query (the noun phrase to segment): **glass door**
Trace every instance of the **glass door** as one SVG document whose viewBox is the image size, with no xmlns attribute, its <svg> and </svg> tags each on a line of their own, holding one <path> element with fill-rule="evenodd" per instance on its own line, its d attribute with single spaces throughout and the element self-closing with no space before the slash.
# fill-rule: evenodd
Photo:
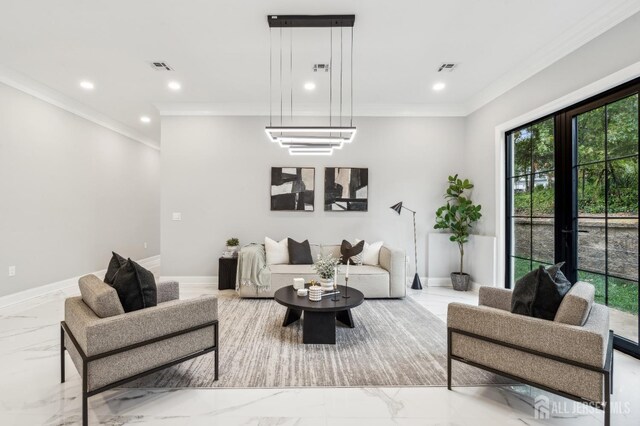
<svg viewBox="0 0 640 426">
<path fill-rule="evenodd" d="M 639 282 L 640 276 L 639 189 L 640 185 L 639 162 L 640 141 L 639 128 L 640 78 L 624 85 L 506 133 L 506 266 L 505 287 L 510 288 L 520 277 L 539 266 L 565 262 L 562 269 L 569 280 L 590 282 L 596 287 L 596 302 L 610 307 L 610 327 L 615 333 L 614 347 L 640 358 Z"/>
<path fill-rule="evenodd" d="M 596 288 L 596 302 L 610 306 L 610 325 L 616 335 L 616 345 L 633 352 L 639 353 L 639 322 L 638 317 L 639 295 L 639 263 L 638 190 L 639 184 L 638 161 L 639 144 L 638 135 L 638 93 L 618 99 L 600 101 L 568 112 L 567 118 L 570 122 L 573 153 L 572 169 L 575 212 L 573 219 L 574 241 L 576 252 L 574 269 L 577 280 L 591 282 Z"/>
<path fill-rule="evenodd" d="M 511 275 L 509 282 L 514 282 L 530 271 L 542 265 L 548 266 L 554 264 L 555 254 L 555 136 L 554 118 L 550 117 L 513 131 L 508 136 L 508 148 L 510 160 L 507 169 L 507 183 L 510 207 L 507 212 L 508 220 L 507 227 L 511 236 L 509 263 Z"/>
</svg>

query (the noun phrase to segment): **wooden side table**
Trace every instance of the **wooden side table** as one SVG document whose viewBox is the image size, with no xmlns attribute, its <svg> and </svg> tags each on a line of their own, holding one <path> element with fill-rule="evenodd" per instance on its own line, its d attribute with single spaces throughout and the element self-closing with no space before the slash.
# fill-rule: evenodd
<svg viewBox="0 0 640 426">
<path fill-rule="evenodd" d="M 218 286 L 219 290 L 232 289 L 236 289 L 236 278 L 238 259 L 236 258 L 229 258 L 219 257 L 219 267 Z"/>
</svg>

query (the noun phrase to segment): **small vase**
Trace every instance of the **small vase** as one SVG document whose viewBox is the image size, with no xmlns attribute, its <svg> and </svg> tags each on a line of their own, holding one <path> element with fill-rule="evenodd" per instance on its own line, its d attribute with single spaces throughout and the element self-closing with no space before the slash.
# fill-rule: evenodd
<svg viewBox="0 0 640 426">
<path fill-rule="evenodd" d="M 321 278 L 320 280 L 321 286 L 323 291 L 332 291 L 333 289 L 333 279 L 331 278 Z"/>
<path fill-rule="evenodd" d="M 236 252 L 238 250 L 238 246 L 227 246 L 227 251 L 232 252 Z"/>
</svg>

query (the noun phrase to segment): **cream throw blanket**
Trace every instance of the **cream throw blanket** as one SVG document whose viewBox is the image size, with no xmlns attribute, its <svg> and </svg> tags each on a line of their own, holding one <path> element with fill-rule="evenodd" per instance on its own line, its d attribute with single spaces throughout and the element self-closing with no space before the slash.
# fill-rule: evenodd
<svg viewBox="0 0 640 426">
<path fill-rule="evenodd" d="M 238 254 L 238 273 L 236 285 L 236 290 L 239 290 L 240 285 L 256 286 L 258 291 L 268 291 L 270 287 L 270 272 L 266 263 L 266 255 L 264 245 L 253 243 L 243 247 Z"/>
</svg>

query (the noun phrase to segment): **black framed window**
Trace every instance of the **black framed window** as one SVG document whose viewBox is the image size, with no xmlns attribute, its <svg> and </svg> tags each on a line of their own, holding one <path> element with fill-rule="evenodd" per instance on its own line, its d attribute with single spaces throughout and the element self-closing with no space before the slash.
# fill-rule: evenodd
<svg viewBox="0 0 640 426">
<path fill-rule="evenodd" d="M 638 311 L 640 303 L 639 200 L 640 177 L 638 168 L 640 147 L 640 78 L 511 131 L 506 133 L 506 270 L 505 285 L 508 289 L 520 277 L 538 266 L 565 262 L 563 270 L 572 283 L 578 280 L 592 283 L 596 289 L 596 302 L 610 306 L 610 325 L 616 334 L 614 344 L 616 348 L 640 358 L 640 322 Z"/>
<path fill-rule="evenodd" d="M 512 237 L 510 242 L 509 267 L 509 284 L 541 265 L 553 264 L 555 255 L 554 232 L 555 178 L 555 125 L 553 117 L 547 117 L 524 127 L 508 132 L 508 145 L 507 190 L 509 205 L 507 212 L 507 227 Z"/>
</svg>

